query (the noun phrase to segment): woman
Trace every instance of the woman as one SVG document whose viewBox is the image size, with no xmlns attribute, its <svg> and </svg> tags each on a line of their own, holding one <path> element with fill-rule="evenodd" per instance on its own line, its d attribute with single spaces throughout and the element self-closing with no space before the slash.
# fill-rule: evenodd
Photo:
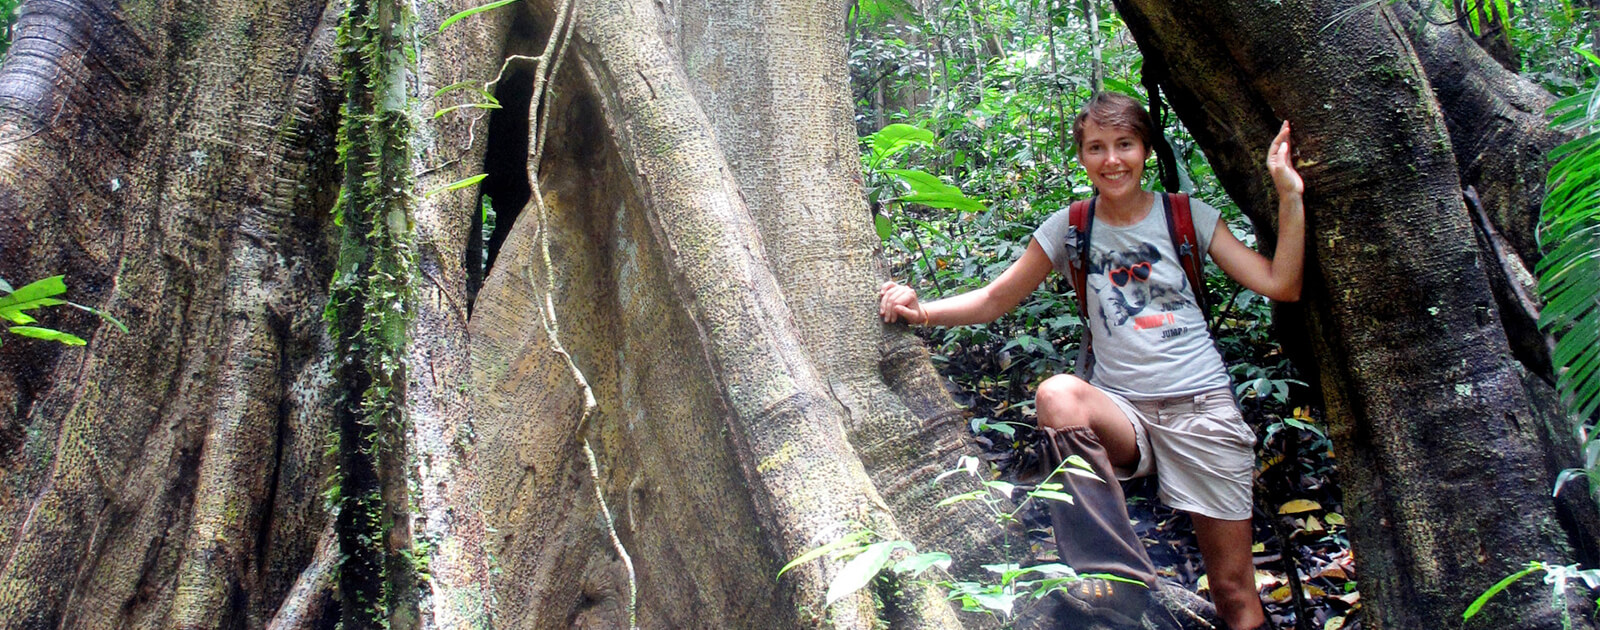
<svg viewBox="0 0 1600 630">
<path fill-rule="evenodd" d="M 1162 502 L 1192 515 L 1213 598 L 1225 623 L 1238 630 L 1267 627 L 1255 586 L 1251 551 L 1251 479 L 1254 436 L 1239 414 L 1224 367 L 1168 232 L 1163 197 L 1142 189 L 1140 183 L 1155 133 L 1149 114 L 1133 98 L 1112 92 L 1092 96 L 1072 127 L 1080 161 L 1098 192 L 1092 216 L 1086 278 L 1088 313 L 1084 314 L 1094 338 L 1094 368 L 1088 380 L 1060 374 L 1041 383 L 1036 398 L 1037 420 L 1049 438 L 1045 447 L 1057 460 L 1076 454 L 1087 460 L 1102 478 L 1128 479 L 1157 472 Z M 1067 592 L 1107 619 L 1128 623 L 1139 617 L 1155 583 L 1155 571 L 1129 523 L 1120 485 L 1063 475 L 1075 504 L 1050 502 L 1061 560 L 1083 573 L 1110 573 L 1145 584 L 1145 589 L 1119 581 L 1081 580 Z M 1286 120 L 1268 150 L 1267 165 L 1279 198 L 1279 231 L 1275 256 L 1269 260 L 1234 238 L 1215 209 L 1196 199 L 1190 205 L 1198 244 L 1230 278 L 1258 294 L 1280 301 L 1297 301 L 1301 289 L 1304 241 L 1303 182 L 1290 161 L 1290 126 Z M 1063 210 L 1050 217 L 1035 233 L 1025 253 L 993 282 L 973 292 L 922 304 L 913 289 L 887 281 L 880 290 L 880 314 L 888 323 L 902 319 L 914 324 L 950 326 L 990 322 L 1015 307 L 1038 287 L 1052 268 L 1070 277 L 1080 235 Z"/>
</svg>

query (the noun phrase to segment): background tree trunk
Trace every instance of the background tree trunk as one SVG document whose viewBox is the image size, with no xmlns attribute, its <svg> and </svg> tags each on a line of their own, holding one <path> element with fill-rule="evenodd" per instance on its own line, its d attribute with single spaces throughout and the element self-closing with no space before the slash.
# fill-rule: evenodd
<svg viewBox="0 0 1600 630">
<path fill-rule="evenodd" d="M 1278 325 L 1304 325 L 1312 338 L 1350 516 L 1352 542 L 1363 565 L 1363 601 L 1370 603 L 1375 628 L 1419 628 L 1454 616 L 1489 585 L 1533 559 L 1573 562 L 1572 534 L 1588 539 L 1593 534 L 1564 530 L 1548 494 L 1556 458 L 1573 448 L 1571 433 L 1555 406 L 1524 391 L 1524 375 L 1512 360 L 1461 200 L 1462 185 L 1445 120 L 1399 18 L 1374 8 L 1348 11 L 1338 2 L 1288 2 L 1271 4 L 1122 1 L 1119 8 L 1150 63 L 1169 68 L 1163 86 L 1181 118 L 1207 152 L 1228 191 L 1261 229 L 1274 225 L 1276 203 L 1260 161 L 1280 119 L 1293 121 L 1300 169 L 1307 179 L 1308 273 L 1303 319 Z M 1547 628 L 1559 623 L 1547 588 L 1528 586 L 1486 609 L 1485 628 Z M 1259 230 L 1260 241 L 1271 251 L 1271 230 Z M 1317 36 L 1324 29 L 1337 29 L 1337 37 Z"/>
</svg>

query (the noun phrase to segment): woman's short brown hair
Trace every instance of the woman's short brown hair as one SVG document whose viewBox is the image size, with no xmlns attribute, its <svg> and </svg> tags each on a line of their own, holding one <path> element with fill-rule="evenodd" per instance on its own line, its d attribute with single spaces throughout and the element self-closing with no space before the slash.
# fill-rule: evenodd
<svg viewBox="0 0 1600 630">
<path fill-rule="evenodd" d="M 1122 93 L 1102 91 L 1095 94 L 1087 101 L 1073 122 L 1072 133 L 1075 146 L 1082 148 L 1085 121 L 1092 121 L 1099 126 L 1104 127 L 1126 129 L 1134 132 L 1142 141 L 1147 151 L 1152 151 L 1155 145 L 1154 127 L 1152 119 L 1147 110 L 1134 98 Z"/>
</svg>

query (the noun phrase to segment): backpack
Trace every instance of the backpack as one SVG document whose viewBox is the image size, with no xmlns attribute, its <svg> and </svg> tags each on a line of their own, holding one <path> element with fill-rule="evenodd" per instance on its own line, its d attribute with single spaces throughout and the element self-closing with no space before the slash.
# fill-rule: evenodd
<svg viewBox="0 0 1600 630">
<path fill-rule="evenodd" d="M 1090 244 L 1094 213 L 1098 196 L 1076 201 L 1069 206 L 1069 233 L 1075 233 L 1077 240 L 1076 254 L 1067 261 L 1072 272 L 1069 278 L 1077 296 L 1078 307 L 1085 324 L 1075 369 L 1080 378 L 1088 379 L 1092 371 L 1092 328 L 1089 324 L 1087 286 Z M 1203 317 L 1209 318 L 1209 301 L 1202 275 L 1204 253 L 1199 246 L 1187 194 L 1160 193 L 1171 241 Z"/>
</svg>

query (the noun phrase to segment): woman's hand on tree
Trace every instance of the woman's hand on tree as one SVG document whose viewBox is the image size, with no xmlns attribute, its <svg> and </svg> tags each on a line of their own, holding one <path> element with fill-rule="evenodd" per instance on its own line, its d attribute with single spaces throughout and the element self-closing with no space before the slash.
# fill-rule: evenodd
<svg viewBox="0 0 1600 630">
<path fill-rule="evenodd" d="M 1290 121 L 1284 121 L 1278 134 L 1270 145 L 1267 158 L 1267 166 L 1279 196 L 1300 195 L 1304 193 L 1304 182 L 1294 167 L 1290 141 Z"/>
<path fill-rule="evenodd" d="M 920 303 L 915 290 L 907 286 L 899 284 L 893 281 L 887 281 L 879 288 L 880 302 L 879 314 L 887 324 L 903 319 L 912 324 L 925 325 L 928 320 L 927 314 Z"/>
</svg>

